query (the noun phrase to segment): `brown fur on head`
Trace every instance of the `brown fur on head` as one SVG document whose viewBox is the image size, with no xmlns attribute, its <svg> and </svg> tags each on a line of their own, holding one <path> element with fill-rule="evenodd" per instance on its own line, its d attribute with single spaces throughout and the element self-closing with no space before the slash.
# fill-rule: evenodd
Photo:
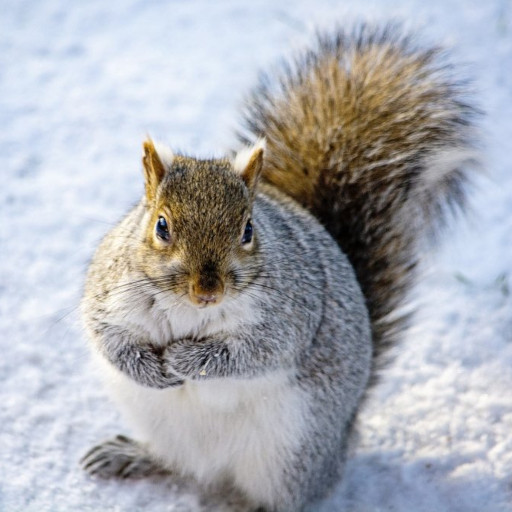
<svg viewBox="0 0 512 512">
<path fill-rule="evenodd" d="M 252 278 L 252 273 L 244 270 L 249 259 L 257 260 L 258 248 L 256 232 L 252 237 L 247 236 L 248 224 L 251 220 L 253 197 L 262 165 L 263 150 L 258 146 L 248 153 L 246 159 L 242 157 L 232 162 L 227 159 L 200 160 L 173 154 L 167 150 L 155 147 L 151 140 L 144 142 L 144 166 L 147 206 L 145 240 L 140 249 L 140 261 L 145 273 L 161 288 L 187 298 L 195 306 L 205 306 L 220 303 L 226 294 L 237 294 Z"/>
</svg>

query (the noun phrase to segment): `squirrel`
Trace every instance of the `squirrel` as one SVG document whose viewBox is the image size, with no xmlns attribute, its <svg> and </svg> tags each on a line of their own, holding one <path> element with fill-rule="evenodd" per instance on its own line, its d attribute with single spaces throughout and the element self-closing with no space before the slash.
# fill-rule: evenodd
<svg viewBox="0 0 512 512">
<path fill-rule="evenodd" d="M 423 242 L 438 232 L 452 210 L 463 210 L 476 153 L 475 121 L 478 111 L 467 99 L 466 83 L 457 80 L 439 48 L 424 48 L 395 26 L 373 27 L 364 24 L 353 30 L 318 36 L 316 45 L 269 75 L 264 75 L 247 99 L 239 141 L 245 148 L 221 159 L 203 159 L 177 154 L 149 139 L 143 143 L 144 195 L 138 204 L 104 238 L 91 261 L 81 306 L 86 330 L 113 394 L 141 440 L 120 435 L 93 448 L 81 460 L 86 472 L 103 477 L 140 477 L 164 470 L 191 477 L 206 487 L 227 482 L 242 493 L 252 511 L 297 512 L 327 496 L 342 476 L 348 441 L 359 407 L 408 323 L 407 300 L 415 281 Z"/>
</svg>

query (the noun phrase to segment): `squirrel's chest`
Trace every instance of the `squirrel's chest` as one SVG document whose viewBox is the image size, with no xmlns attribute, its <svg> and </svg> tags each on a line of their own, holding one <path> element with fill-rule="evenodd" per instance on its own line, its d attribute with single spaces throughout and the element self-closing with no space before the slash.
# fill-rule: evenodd
<svg viewBox="0 0 512 512">
<path fill-rule="evenodd" d="M 251 480 L 256 472 L 265 475 L 265 480 L 281 467 L 276 455 L 284 450 L 296 451 L 301 437 L 305 414 L 303 398 L 287 372 L 281 371 L 268 376 L 252 379 L 219 379 L 197 383 L 188 382 L 181 388 L 162 390 L 141 387 L 118 372 L 115 377 L 116 397 L 135 428 L 154 454 L 170 468 L 179 468 L 181 472 L 193 474 L 200 481 L 207 482 L 213 475 L 227 473 Z"/>
</svg>

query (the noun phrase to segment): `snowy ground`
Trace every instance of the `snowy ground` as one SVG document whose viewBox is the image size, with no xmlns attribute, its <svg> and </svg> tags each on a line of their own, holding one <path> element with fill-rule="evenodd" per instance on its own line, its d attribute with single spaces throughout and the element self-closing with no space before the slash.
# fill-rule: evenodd
<svg viewBox="0 0 512 512">
<path fill-rule="evenodd" d="M 212 498 L 200 498 L 192 486 L 163 479 L 138 482 L 99 482 L 86 477 L 77 466 L 78 457 L 94 442 L 128 429 L 108 401 L 91 365 L 77 310 L 86 265 L 99 238 L 137 199 L 142 190 L 140 164 L 141 142 L 147 132 L 177 148 L 201 155 L 220 154 L 231 145 L 237 105 L 244 91 L 253 83 L 258 69 L 309 40 L 315 28 L 355 19 L 403 19 L 413 28 L 421 27 L 426 39 L 454 46 L 454 58 L 468 64 L 466 71 L 475 78 L 478 99 L 488 115 L 484 121 L 486 178 L 479 179 L 471 219 L 450 232 L 441 250 L 425 256 L 429 271 L 418 293 L 422 310 L 395 363 L 361 415 L 358 443 L 348 462 L 346 479 L 323 511 L 512 511 L 512 17 L 511 0 L 351 1 L 199 1 L 195 2 L 7 0 L 0 5 L 0 263 L 0 511 L 195 511 L 227 510 Z"/>
</svg>

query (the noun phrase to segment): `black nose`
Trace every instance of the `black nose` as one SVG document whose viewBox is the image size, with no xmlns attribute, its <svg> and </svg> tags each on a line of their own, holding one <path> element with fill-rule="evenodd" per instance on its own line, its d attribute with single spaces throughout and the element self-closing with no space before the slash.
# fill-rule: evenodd
<svg viewBox="0 0 512 512">
<path fill-rule="evenodd" d="M 197 282 L 198 287 L 206 294 L 210 292 L 213 293 L 219 290 L 222 286 L 221 279 L 219 278 L 218 267 L 213 261 L 210 260 L 204 263 L 200 269 Z"/>
<path fill-rule="evenodd" d="M 219 290 L 221 282 L 217 275 L 209 274 L 200 274 L 198 281 L 198 288 L 201 289 L 204 294 L 208 294 L 209 292 L 213 293 L 217 290 Z"/>
<path fill-rule="evenodd" d="M 207 305 L 219 303 L 223 299 L 224 291 L 224 280 L 219 276 L 218 266 L 210 260 L 205 263 L 199 268 L 199 272 L 194 276 L 190 282 L 189 295 L 190 299 L 194 304 L 201 305 Z"/>
<path fill-rule="evenodd" d="M 191 283 L 189 287 L 189 297 L 192 302 L 197 305 L 204 306 L 212 304 L 216 304 L 222 301 L 224 294 L 224 287 L 223 283 L 219 279 L 215 282 L 217 283 L 215 288 L 210 288 L 206 289 L 202 287 L 199 283 Z"/>
</svg>

